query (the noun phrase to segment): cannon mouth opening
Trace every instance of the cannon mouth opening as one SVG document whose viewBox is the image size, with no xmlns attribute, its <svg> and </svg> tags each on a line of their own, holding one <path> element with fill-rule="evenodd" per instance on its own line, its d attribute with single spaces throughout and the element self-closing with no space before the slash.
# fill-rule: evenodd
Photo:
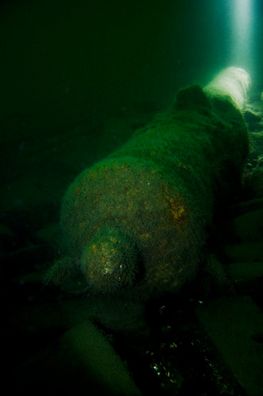
<svg viewBox="0 0 263 396">
<path fill-rule="evenodd" d="M 225 96 L 229 97 L 232 102 L 240 111 L 244 110 L 244 106 L 246 105 L 248 98 L 248 92 L 250 88 L 251 84 L 251 78 L 248 72 L 244 69 L 239 67 L 232 66 L 224 69 L 216 76 L 213 79 L 204 89 L 208 96 Z"/>
</svg>

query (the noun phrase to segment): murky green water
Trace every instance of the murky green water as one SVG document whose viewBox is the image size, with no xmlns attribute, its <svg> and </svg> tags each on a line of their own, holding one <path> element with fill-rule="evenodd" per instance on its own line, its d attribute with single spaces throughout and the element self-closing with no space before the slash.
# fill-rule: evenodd
<svg viewBox="0 0 263 396">
<path fill-rule="evenodd" d="M 249 28 L 249 40 L 234 45 L 235 34 L 241 35 L 234 12 L 234 2 L 220 0 L 106 1 L 25 1 L 8 0 L 0 3 L 0 153 L 1 169 L 0 230 L 1 294 L 3 305 L 2 344 L 8 386 L 15 392 L 82 392 L 128 395 L 137 394 L 147 395 L 156 390 L 159 395 L 233 395 L 259 396 L 263 394 L 261 371 L 263 361 L 262 348 L 263 320 L 262 309 L 263 251 L 262 247 L 263 193 L 262 183 L 263 171 L 263 44 L 263 3 L 259 0 L 251 0 L 249 21 L 240 11 L 239 17 Z M 221 69 L 232 65 L 238 45 L 247 56 L 246 64 L 236 64 L 250 69 L 252 84 L 248 103 L 242 114 L 248 129 L 250 145 L 243 176 L 242 190 L 234 193 L 227 206 L 221 208 L 208 230 L 203 261 L 208 265 L 197 273 L 194 281 L 179 293 L 166 295 L 144 302 L 128 298 L 94 296 L 86 292 L 76 294 L 74 273 L 64 274 L 68 283 L 64 290 L 44 282 L 46 271 L 63 253 L 59 223 L 61 202 L 67 187 L 81 171 L 104 158 L 127 141 L 138 129 L 145 128 L 157 113 L 167 109 L 179 89 L 192 84 L 206 85 Z"/>
</svg>

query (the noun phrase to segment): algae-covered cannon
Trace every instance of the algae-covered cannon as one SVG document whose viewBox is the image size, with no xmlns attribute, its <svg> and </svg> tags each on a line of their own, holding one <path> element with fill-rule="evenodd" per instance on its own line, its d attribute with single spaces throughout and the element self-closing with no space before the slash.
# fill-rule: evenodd
<svg viewBox="0 0 263 396">
<path fill-rule="evenodd" d="M 60 283 L 66 282 L 72 277 L 80 280 L 79 285 L 97 293 L 116 293 L 120 290 L 145 299 L 166 292 L 178 291 L 186 282 L 194 277 L 200 261 L 200 256 L 207 237 L 207 229 L 213 220 L 216 206 L 224 204 L 231 199 L 234 187 L 238 185 L 248 150 L 248 140 L 246 127 L 241 113 L 249 84 L 249 76 L 243 69 L 231 67 L 224 70 L 206 87 L 192 86 L 179 92 L 174 102 L 166 111 L 156 116 L 151 123 L 136 132 L 129 141 L 106 158 L 83 171 L 69 187 L 63 199 L 61 211 L 61 226 L 63 242 L 64 258 L 58 261 L 50 271 L 48 277 Z"/>
</svg>

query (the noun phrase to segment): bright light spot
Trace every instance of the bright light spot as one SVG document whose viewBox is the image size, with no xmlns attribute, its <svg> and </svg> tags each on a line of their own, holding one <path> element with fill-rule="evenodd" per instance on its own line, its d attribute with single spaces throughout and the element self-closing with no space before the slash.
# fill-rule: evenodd
<svg viewBox="0 0 263 396">
<path fill-rule="evenodd" d="M 249 74 L 243 69 L 238 67 L 228 67 L 221 72 L 205 87 L 205 91 L 212 96 L 226 96 L 230 97 L 232 101 L 238 109 L 242 110 L 246 101 L 247 97 L 247 93 L 251 83 Z"/>
</svg>

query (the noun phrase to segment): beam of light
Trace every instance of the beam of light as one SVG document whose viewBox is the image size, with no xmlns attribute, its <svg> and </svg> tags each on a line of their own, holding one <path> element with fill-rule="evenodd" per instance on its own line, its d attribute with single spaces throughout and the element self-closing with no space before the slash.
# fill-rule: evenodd
<svg viewBox="0 0 263 396">
<path fill-rule="evenodd" d="M 230 45 L 232 49 L 231 54 L 231 63 L 241 67 L 244 67 L 253 72 L 253 28 L 252 24 L 253 16 L 253 6 L 254 0 L 231 0 L 232 14 L 232 41 Z"/>
</svg>

